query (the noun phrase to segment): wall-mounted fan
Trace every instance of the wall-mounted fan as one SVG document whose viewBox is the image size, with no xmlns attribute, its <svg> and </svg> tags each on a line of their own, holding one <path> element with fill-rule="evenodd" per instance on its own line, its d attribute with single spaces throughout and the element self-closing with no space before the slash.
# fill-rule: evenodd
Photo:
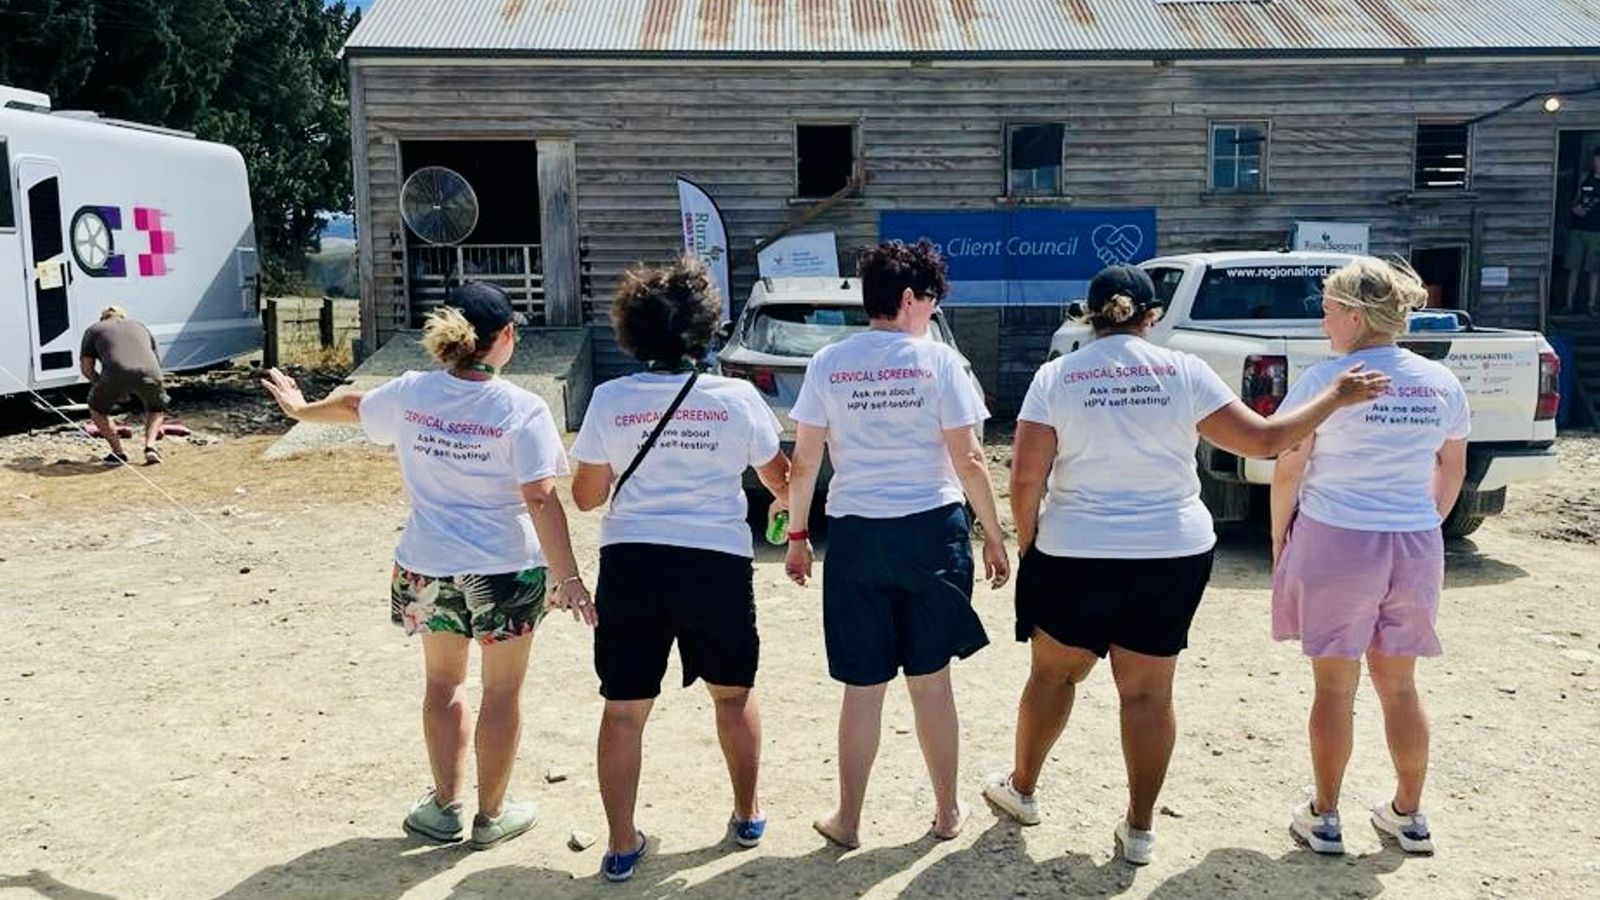
<svg viewBox="0 0 1600 900">
<path fill-rule="evenodd" d="M 457 244 L 471 234 L 477 223 L 479 212 L 478 200 L 470 183 L 459 173 L 441 166 L 428 166 L 417 170 L 404 181 L 400 196 L 402 217 L 408 228 L 425 242 L 432 244 Z"/>
</svg>

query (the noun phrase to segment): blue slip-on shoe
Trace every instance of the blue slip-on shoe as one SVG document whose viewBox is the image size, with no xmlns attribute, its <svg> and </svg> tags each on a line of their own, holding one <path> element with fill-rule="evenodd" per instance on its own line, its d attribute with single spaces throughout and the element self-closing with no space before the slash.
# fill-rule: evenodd
<svg viewBox="0 0 1600 900">
<path fill-rule="evenodd" d="M 749 819 L 742 819 L 735 817 L 730 820 L 730 825 L 735 843 L 744 848 L 753 848 L 758 846 L 762 840 L 767 823 L 766 816 L 759 816 Z"/>
<path fill-rule="evenodd" d="M 636 850 L 624 853 L 607 852 L 602 858 L 602 874 L 606 881 L 614 883 L 626 882 L 633 877 L 637 865 L 647 854 L 649 845 L 647 835 L 641 830 L 637 832 L 639 843 Z"/>
</svg>

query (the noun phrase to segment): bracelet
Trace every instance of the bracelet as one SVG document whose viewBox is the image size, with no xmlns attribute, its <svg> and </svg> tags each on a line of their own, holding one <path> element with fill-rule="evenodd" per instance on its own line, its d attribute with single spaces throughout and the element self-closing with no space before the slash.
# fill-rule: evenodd
<svg viewBox="0 0 1600 900">
<path fill-rule="evenodd" d="M 581 574 L 575 574 L 560 581 L 557 586 L 557 591 L 572 583 L 576 582 L 581 584 L 582 580 Z"/>
<path fill-rule="evenodd" d="M 787 532 L 787 538 L 789 542 L 801 542 L 809 540 L 809 530 L 798 530 Z"/>
</svg>

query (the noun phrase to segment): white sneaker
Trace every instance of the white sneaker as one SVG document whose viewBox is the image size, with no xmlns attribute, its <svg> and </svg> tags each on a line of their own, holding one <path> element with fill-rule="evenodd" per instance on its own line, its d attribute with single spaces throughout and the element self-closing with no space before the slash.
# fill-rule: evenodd
<svg viewBox="0 0 1600 900">
<path fill-rule="evenodd" d="M 1398 813 L 1389 801 L 1372 808 L 1372 823 L 1378 830 L 1395 838 L 1403 851 L 1414 854 L 1431 855 L 1434 849 L 1426 816 L 1419 810 L 1408 815 Z"/>
<path fill-rule="evenodd" d="M 1319 813 L 1312 811 L 1312 801 L 1308 800 L 1295 808 L 1291 818 L 1290 831 L 1295 840 L 1318 854 L 1342 855 L 1345 851 L 1342 839 L 1342 830 L 1338 810 L 1332 810 Z"/>
<path fill-rule="evenodd" d="M 1151 863 L 1155 838 L 1153 831 L 1141 830 L 1131 827 L 1125 818 L 1118 822 L 1114 834 L 1114 839 L 1117 852 L 1127 863 L 1137 866 L 1143 866 Z"/>
<path fill-rule="evenodd" d="M 508 796 L 503 801 L 501 814 L 492 818 L 480 813 L 474 817 L 470 844 L 474 850 L 485 850 L 525 833 L 538 822 L 539 804 L 534 801 L 516 801 Z"/>
<path fill-rule="evenodd" d="M 412 806 L 403 822 L 403 827 L 407 832 L 441 842 L 455 842 L 461 839 L 463 830 L 462 815 L 462 803 L 458 800 L 441 807 L 436 801 L 434 792 L 430 789 Z"/>
<path fill-rule="evenodd" d="M 1037 825 L 1041 820 L 1034 795 L 1020 793 L 1012 786 L 1010 774 L 1005 772 L 993 772 L 986 777 L 983 789 L 983 796 L 1019 823 L 1026 826 Z"/>
</svg>

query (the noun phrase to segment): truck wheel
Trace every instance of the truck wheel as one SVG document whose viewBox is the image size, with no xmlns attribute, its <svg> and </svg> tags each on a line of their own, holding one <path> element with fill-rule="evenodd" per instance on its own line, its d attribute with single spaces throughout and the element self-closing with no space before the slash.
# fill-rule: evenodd
<svg viewBox="0 0 1600 900">
<path fill-rule="evenodd" d="M 1486 515 L 1477 509 L 1478 505 L 1470 492 L 1463 490 L 1450 514 L 1443 521 L 1441 528 L 1444 537 L 1448 539 L 1464 538 L 1478 530 L 1485 520 Z"/>
</svg>

